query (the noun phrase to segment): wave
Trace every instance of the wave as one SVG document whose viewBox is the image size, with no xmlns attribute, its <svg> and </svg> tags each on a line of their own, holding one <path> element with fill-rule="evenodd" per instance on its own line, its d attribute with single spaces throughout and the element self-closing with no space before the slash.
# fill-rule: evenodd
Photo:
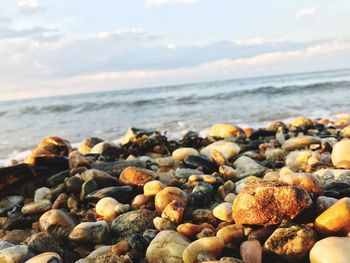
<svg viewBox="0 0 350 263">
<path fill-rule="evenodd" d="M 5 111 L 0 111 L 0 117 L 5 116 L 30 115 L 54 113 L 66 113 L 64 112 L 81 113 L 87 111 L 96 111 L 108 109 L 113 109 L 123 107 L 131 108 L 138 107 L 145 107 L 149 105 L 160 107 L 165 106 L 192 105 L 207 101 L 217 101 L 250 96 L 284 96 L 294 94 L 301 94 L 316 92 L 322 92 L 332 90 L 348 88 L 350 87 L 350 81 L 330 81 L 303 85 L 273 86 L 263 86 L 247 89 L 242 89 L 224 92 L 219 92 L 213 95 L 202 93 L 202 88 L 209 84 L 204 83 L 194 88 L 197 92 L 189 96 L 180 94 L 175 97 L 171 95 L 163 97 L 150 96 L 149 98 L 140 98 L 140 94 L 138 99 L 133 99 L 133 95 L 135 95 L 135 91 L 130 91 L 122 101 L 120 98 L 112 101 L 113 97 L 109 98 L 109 100 L 100 100 L 84 102 L 84 95 L 79 99 L 71 102 L 49 105 L 21 105 Z M 80 103 L 76 101 L 83 101 Z"/>
</svg>

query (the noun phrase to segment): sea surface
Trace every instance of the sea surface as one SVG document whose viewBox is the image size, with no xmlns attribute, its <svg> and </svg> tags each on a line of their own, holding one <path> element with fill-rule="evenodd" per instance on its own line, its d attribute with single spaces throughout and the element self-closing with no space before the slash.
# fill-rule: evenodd
<svg viewBox="0 0 350 263">
<path fill-rule="evenodd" d="M 269 122 L 275 120 L 284 120 L 300 116 L 307 116 L 311 118 L 324 117 L 329 117 L 341 112 L 350 112 L 350 69 L 329 71 L 220 81 L 213 82 L 151 88 L 115 91 L 13 101 L 0 102 L 0 160 L 12 158 L 21 158 L 28 154 L 28 150 L 38 144 L 40 140 L 49 135 L 61 136 L 74 144 L 89 136 L 96 136 L 109 141 L 114 141 L 122 136 L 129 127 L 156 129 L 164 131 L 174 137 L 178 137 L 186 131 L 191 130 L 200 131 L 217 122 L 233 123 L 242 126 L 263 127 Z"/>
</svg>

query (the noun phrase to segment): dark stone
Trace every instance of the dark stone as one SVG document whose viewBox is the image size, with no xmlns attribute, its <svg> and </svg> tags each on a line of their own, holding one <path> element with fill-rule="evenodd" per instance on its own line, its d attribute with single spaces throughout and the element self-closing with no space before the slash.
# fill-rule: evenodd
<svg viewBox="0 0 350 263">
<path fill-rule="evenodd" d="M 133 196 L 133 191 L 134 189 L 130 186 L 115 186 L 113 187 L 108 187 L 98 190 L 88 193 L 90 194 L 85 195 L 85 199 L 88 200 L 96 201 L 105 197 L 112 197 L 119 201 L 123 203 L 132 199 L 134 195 Z"/>
<path fill-rule="evenodd" d="M 83 183 L 81 190 L 80 197 L 82 200 L 86 198 L 88 195 L 88 194 L 96 192 L 96 189 L 98 189 L 98 185 L 91 179 Z"/>
<path fill-rule="evenodd" d="M 192 203 L 196 206 L 200 207 L 204 207 L 210 204 L 210 203 L 213 199 L 214 190 L 212 185 L 209 184 L 204 182 L 198 182 L 192 191 L 191 195 L 192 201 Z"/>
<path fill-rule="evenodd" d="M 93 169 L 95 169 L 103 171 L 108 173 L 114 176 L 119 176 L 120 174 L 125 168 L 130 166 L 142 168 L 146 168 L 146 166 L 145 162 L 138 160 L 133 160 L 131 161 L 124 161 L 108 162 L 104 162 L 98 161 L 94 163 L 91 165 Z"/>
<path fill-rule="evenodd" d="M 183 163 L 186 168 L 199 169 L 204 171 L 204 173 L 210 174 L 214 172 L 218 169 L 217 165 L 208 159 L 204 157 L 198 156 L 187 156 L 183 161 Z"/>
<path fill-rule="evenodd" d="M 73 177 L 66 178 L 64 181 L 65 188 L 67 192 L 72 193 L 79 194 L 81 192 L 82 186 L 84 182 L 80 177 L 76 176 L 71 176 Z"/>
<path fill-rule="evenodd" d="M 144 256 L 147 248 L 148 246 L 148 241 L 140 234 L 135 234 L 133 235 L 132 235 L 129 241 L 129 244 L 131 248 L 131 252 L 138 258 L 140 258 Z"/>
<path fill-rule="evenodd" d="M 48 187 L 53 187 L 63 182 L 64 182 L 65 178 L 67 178 L 69 175 L 69 170 L 65 170 L 65 171 L 60 172 L 51 176 L 47 179 L 47 183 Z"/>
</svg>

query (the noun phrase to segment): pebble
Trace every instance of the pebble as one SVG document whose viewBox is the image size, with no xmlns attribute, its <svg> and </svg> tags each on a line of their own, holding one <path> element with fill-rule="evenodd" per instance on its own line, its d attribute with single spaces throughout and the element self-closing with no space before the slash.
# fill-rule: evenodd
<svg viewBox="0 0 350 263">
<path fill-rule="evenodd" d="M 174 200 L 175 200 L 179 203 L 178 204 L 184 207 L 186 207 L 188 203 L 188 200 L 186 195 L 183 191 L 178 188 L 174 187 L 166 187 L 156 194 L 155 199 L 155 207 L 158 214 L 161 215 L 166 206 Z"/>
<path fill-rule="evenodd" d="M 79 143 L 78 150 L 81 154 L 85 155 L 90 153 L 92 148 L 97 144 L 102 142 L 104 141 L 100 139 L 95 137 L 89 137 L 83 140 L 83 141 Z"/>
<path fill-rule="evenodd" d="M 31 259 L 25 262 L 26 263 L 63 263 L 62 259 L 57 253 L 51 252 L 47 252 L 43 253 L 31 258 Z"/>
<path fill-rule="evenodd" d="M 153 181 L 148 182 L 144 185 L 143 189 L 145 197 L 146 196 L 156 196 L 156 194 L 166 187 L 163 183 L 157 180 L 153 180 Z"/>
<path fill-rule="evenodd" d="M 44 199 L 42 200 L 41 200 L 27 204 L 26 205 L 22 207 L 21 212 L 25 215 L 33 214 L 38 213 L 42 213 L 47 211 L 51 209 L 52 204 L 50 200 Z"/>
<path fill-rule="evenodd" d="M 38 188 L 35 192 L 34 197 L 34 202 L 35 202 L 42 200 L 51 200 L 52 198 L 51 190 L 49 188 L 45 187 L 40 187 L 42 188 Z"/>
<path fill-rule="evenodd" d="M 316 203 L 317 211 L 320 213 L 324 212 L 326 210 L 338 201 L 338 199 L 330 197 L 323 196 L 319 196 L 318 198 L 317 196 Z"/>
<path fill-rule="evenodd" d="M 291 170 L 295 172 L 300 171 L 305 171 L 308 166 L 312 164 L 314 160 L 318 161 L 320 158 L 318 154 L 312 151 L 306 150 L 302 151 L 293 151 L 288 154 L 286 158 L 286 164 Z"/>
<path fill-rule="evenodd" d="M 111 197 L 104 197 L 98 201 L 95 207 L 96 213 L 101 216 L 105 219 L 108 220 L 112 220 L 116 217 L 116 213 L 115 210 L 116 206 L 120 204 L 118 201 Z"/>
<path fill-rule="evenodd" d="M 284 154 L 283 150 L 279 149 L 268 149 L 267 151 L 266 149 L 265 155 L 267 160 L 276 161 L 282 161 L 284 158 Z"/>
<path fill-rule="evenodd" d="M 26 241 L 26 245 L 27 245 L 29 249 L 37 253 L 50 252 L 54 252 L 60 255 L 63 255 L 63 251 L 58 242 L 53 236 L 45 232 L 39 232 L 34 234 Z"/>
<path fill-rule="evenodd" d="M 297 262 L 304 258 L 307 255 L 318 239 L 317 235 L 315 230 L 308 226 L 302 226 L 294 223 L 290 221 L 284 221 L 272 234 L 266 241 L 263 246 L 264 247 L 264 251 L 268 252 L 273 253 L 281 257 L 290 262 Z"/>
<path fill-rule="evenodd" d="M 241 242 L 244 238 L 245 237 L 244 228 L 242 225 L 234 224 L 226 226 L 217 231 L 216 236 L 223 239 L 224 243 L 227 244 L 232 243 L 232 242 L 237 244 Z"/>
<path fill-rule="evenodd" d="M 194 155 L 198 156 L 199 154 L 199 153 L 196 149 L 192 148 L 179 148 L 172 152 L 172 158 L 176 161 L 181 161 L 185 159 L 185 158 L 189 156 Z"/>
<path fill-rule="evenodd" d="M 333 147 L 332 156 L 331 155 L 333 165 L 337 168 L 348 169 L 350 168 L 350 140 L 346 139 L 339 142 Z"/>
<path fill-rule="evenodd" d="M 199 239 L 191 243 L 185 249 L 182 254 L 182 258 L 184 263 L 191 263 L 195 262 L 198 255 L 202 252 L 215 256 L 219 255 L 224 247 L 224 240 L 218 237 L 205 237 L 200 239 Z"/>
<path fill-rule="evenodd" d="M 304 117 L 298 117 L 293 121 L 292 126 L 296 128 L 312 128 L 314 126 L 312 120 L 308 118 Z"/>
<path fill-rule="evenodd" d="M 348 234 L 350 231 L 350 198 L 345 197 L 339 200 L 331 206 L 315 219 L 315 229 L 319 232 L 325 235 Z"/>
<path fill-rule="evenodd" d="M 26 245 L 17 245 L 15 246 L 9 247 L 1 250 L 0 253 L 0 262 L 9 263 L 19 263 L 24 259 L 28 252 L 28 249 Z"/>
<path fill-rule="evenodd" d="M 166 206 L 162 212 L 162 218 L 168 219 L 169 220 L 174 223 L 179 224 L 182 220 L 183 215 L 184 211 L 184 207 L 183 207 L 175 200 L 174 200 Z"/>
<path fill-rule="evenodd" d="M 224 138 L 233 137 L 237 137 L 240 132 L 240 128 L 234 125 L 228 124 L 217 123 L 217 124 L 212 125 L 210 129 L 209 136 L 213 137 Z"/>
<path fill-rule="evenodd" d="M 56 238 L 61 239 L 66 239 L 74 228 L 75 227 L 75 223 L 71 217 L 67 214 L 61 210 L 57 209 L 53 209 L 44 213 L 39 219 L 40 227 L 42 230 L 47 232 L 52 235 Z"/>
<path fill-rule="evenodd" d="M 274 182 L 262 181 L 249 184 L 238 194 L 233 203 L 233 218 L 236 223 L 241 224 L 264 225 L 271 225 L 280 223 L 285 219 L 292 219 L 298 215 L 303 210 L 311 205 L 312 201 L 308 193 L 303 189 L 296 186 L 292 186 L 282 185 Z"/>
<path fill-rule="evenodd" d="M 108 225 L 106 221 L 99 221 L 97 222 L 86 222 L 78 224 L 72 231 L 69 235 L 69 239 L 76 242 L 91 243 L 91 242 L 96 243 L 102 243 L 106 238 L 108 234 Z"/>
<path fill-rule="evenodd" d="M 220 220 L 226 222 L 233 222 L 232 213 L 232 203 L 225 202 L 220 204 L 213 209 L 213 215 Z"/>
<path fill-rule="evenodd" d="M 175 230 L 176 228 L 176 224 L 168 219 L 167 218 L 159 217 L 155 217 L 153 220 L 153 224 L 156 230 L 160 231 L 169 230 Z"/>
<path fill-rule="evenodd" d="M 240 253 L 242 258 L 245 263 L 260 263 L 262 262 L 262 258 L 263 250 L 261 245 L 259 241 L 257 240 L 249 240 L 243 242 L 240 247 Z"/>
<path fill-rule="evenodd" d="M 321 139 L 316 137 L 310 136 L 299 136 L 297 137 L 291 138 L 285 141 L 283 145 L 282 144 L 282 149 L 286 151 L 291 151 L 305 148 L 312 144 L 319 144 L 321 143 Z"/>
<path fill-rule="evenodd" d="M 182 263 L 182 255 L 187 246 L 190 244 L 189 240 L 177 232 L 170 230 L 166 230 L 158 233 L 156 237 L 152 240 L 148 247 L 146 251 L 146 258 L 148 262 L 176 263 Z"/>
<path fill-rule="evenodd" d="M 345 127 L 341 130 L 341 133 L 344 138 L 350 138 L 350 125 L 349 125 Z"/>
<path fill-rule="evenodd" d="M 186 179 L 186 180 L 192 175 L 199 175 L 203 174 L 203 172 L 199 170 L 195 169 L 183 168 L 177 168 L 175 172 L 175 177 L 180 178 Z"/>
<path fill-rule="evenodd" d="M 260 176 L 265 172 L 266 168 L 259 164 L 257 162 L 250 158 L 246 156 L 241 156 L 233 164 L 236 169 L 237 173 L 238 173 L 237 180 L 243 179 L 249 176 Z"/>
<path fill-rule="evenodd" d="M 82 187 L 82 186 L 84 182 L 80 177 L 81 176 L 71 176 L 73 177 L 66 178 L 64 181 L 65 188 L 67 192 L 71 193 L 80 194 Z"/>
<path fill-rule="evenodd" d="M 0 215 L 3 214 L 8 211 L 13 209 L 15 207 L 20 207 L 23 202 L 24 199 L 23 196 L 15 195 L 11 195 L 13 196 L 8 196 L 1 199 L 0 202 Z"/>
<path fill-rule="evenodd" d="M 235 157 L 239 154 L 240 150 L 240 147 L 236 144 L 232 142 L 222 141 L 217 141 L 207 146 L 200 151 L 201 154 L 205 156 L 209 159 L 212 159 L 213 153 L 215 151 L 221 153 L 223 157 L 227 160 L 229 160 Z"/>
<path fill-rule="evenodd" d="M 148 182 L 154 180 L 158 178 L 158 175 L 154 172 L 153 171 L 135 167 L 129 167 L 125 169 L 124 169 L 119 178 L 119 183 L 125 185 L 129 185 L 137 187 L 142 187 Z"/>
<path fill-rule="evenodd" d="M 326 263 L 330 262 L 339 263 L 348 263 L 350 256 L 350 237 L 328 237 L 317 242 L 313 247 L 310 252 L 310 263 Z"/>
<path fill-rule="evenodd" d="M 315 175 L 307 173 L 297 173 L 293 174 L 289 174 L 279 176 L 279 181 L 283 183 L 285 183 L 289 185 L 294 185 L 299 186 L 306 190 L 307 192 L 312 193 L 318 196 L 322 194 L 323 192 L 323 187 L 319 179 Z"/>
</svg>

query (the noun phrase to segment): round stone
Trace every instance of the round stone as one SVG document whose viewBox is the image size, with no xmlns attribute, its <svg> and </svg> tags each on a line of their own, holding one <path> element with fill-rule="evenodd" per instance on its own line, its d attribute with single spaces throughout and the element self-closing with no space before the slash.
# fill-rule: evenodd
<svg viewBox="0 0 350 263">
<path fill-rule="evenodd" d="M 76 242 L 91 243 L 102 243 L 105 239 L 107 237 L 108 231 L 108 225 L 106 221 L 99 221 L 97 222 L 84 222 L 77 225 L 69 235 L 69 239 Z"/>
<path fill-rule="evenodd" d="M 150 170 L 134 167 L 127 167 L 127 168 L 123 170 L 119 178 L 119 182 L 124 185 L 129 185 L 137 187 L 142 187 L 148 182 L 154 180 L 158 178 L 158 175 L 154 172 Z"/>
<path fill-rule="evenodd" d="M 103 140 L 100 139 L 95 137 L 91 137 L 84 139 L 79 145 L 78 149 L 79 153 L 80 153 L 84 155 L 89 154 L 92 148 L 97 144 L 103 141 Z"/>
<path fill-rule="evenodd" d="M 234 125 L 218 123 L 211 126 L 209 136 L 214 137 L 224 138 L 231 137 L 236 137 L 241 133 L 241 129 Z"/>
<path fill-rule="evenodd" d="M 75 223 L 71 217 L 67 214 L 61 210 L 57 209 L 53 209 L 48 211 L 41 216 L 39 220 L 40 226 L 42 230 L 47 232 L 55 237 L 60 239 L 64 239 L 67 238 L 70 233 L 74 228 L 75 227 Z"/>
<path fill-rule="evenodd" d="M 52 198 L 51 190 L 49 188 L 45 187 L 40 187 L 42 188 L 38 188 L 35 192 L 34 197 L 34 202 L 35 202 L 46 199 L 47 200 L 51 200 Z"/>
<path fill-rule="evenodd" d="M 35 202 L 29 203 L 22 207 L 21 212 L 26 215 L 30 214 L 41 213 L 45 212 L 51 209 L 52 204 L 50 200 L 45 199 Z"/>
<path fill-rule="evenodd" d="M 193 155 L 199 155 L 199 153 L 196 149 L 192 148 L 180 148 L 173 151 L 172 156 L 175 161 L 179 161 L 183 160 L 187 157 Z"/>
<path fill-rule="evenodd" d="M 344 263 L 348 263 L 350 258 L 350 237 L 328 237 L 317 242 L 313 247 L 310 252 L 310 263 L 322 263 L 331 262 Z"/>
<path fill-rule="evenodd" d="M 222 154 L 222 155 L 226 160 L 230 160 L 238 155 L 240 151 L 240 147 L 236 144 L 232 142 L 228 142 L 221 140 L 223 141 L 218 141 L 211 144 L 210 144 L 201 150 L 200 153 L 210 159 L 212 159 L 213 152 L 216 151 Z"/>
<path fill-rule="evenodd" d="M 299 137 L 295 137 L 291 138 L 284 142 L 283 146 L 282 144 L 282 149 L 286 151 L 291 151 L 299 149 L 303 149 L 303 148 L 307 147 L 312 144 L 319 144 L 321 143 L 321 139 L 316 137 L 310 136 L 297 136 Z"/>
<path fill-rule="evenodd" d="M 57 253 L 51 252 L 47 252 L 40 254 L 34 257 L 27 261 L 25 262 L 28 263 L 63 263 L 62 259 Z"/>
<path fill-rule="evenodd" d="M 174 200 L 176 200 L 180 206 L 185 207 L 187 206 L 188 202 L 188 200 L 186 194 L 181 189 L 174 187 L 166 187 L 156 194 L 155 199 L 155 207 L 158 214 L 161 215 L 161 214 L 165 207 L 169 204 Z"/>
<path fill-rule="evenodd" d="M 144 195 L 147 196 L 156 196 L 156 194 L 166 187 L 163 183 L 157 180 L 153 180 L 153 181 L 148 182 L 144 185 L 143 189 L 144 191 Z"/>
<path fill-rule="evenodd" d="M 333 147 L 332 156 L 332 161 L 333 165 L 337 168 L 341 168 L 348 169 L 350 168 L 350 140 L 346 139 L 348 140 L 343 140 L 339 142 Z"/>
<path fill-rule="evenodd" d="M 115 207 L 119 204 L 121 204 L 118 201 L 111 197 L 104 197 L 98 201 L 95 207 L 96 213 L 101 216 L 108 220 L 114 219 L 116 215 L 115 211 Z"/>
<path fill-rule="evenodd" d="M 232 203 L 224 202 L 217 206 L 213 209 L 213 215 L 220 220 L 227 222 L 231 222 L 233 221 L 232 214 Z"/>
</svg>

